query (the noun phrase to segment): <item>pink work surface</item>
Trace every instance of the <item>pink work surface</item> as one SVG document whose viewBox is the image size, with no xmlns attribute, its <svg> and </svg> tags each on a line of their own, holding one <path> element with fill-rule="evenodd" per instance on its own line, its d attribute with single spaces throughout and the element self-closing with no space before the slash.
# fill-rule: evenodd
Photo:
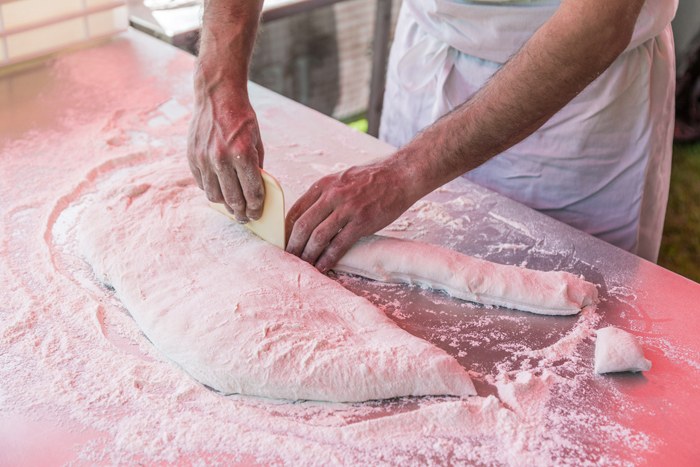
<svg viewBox="0 0 700 467">
<path fill-rule="evenodd" d="M 223 396 L 200 385 L 152 347 L 111 292 L 96 281 L 74 241 L 81 214 L 94 193 L 136 167 L 169 159 L 185 164 L 186 134 L 193 106 L 192 77 L 194 57 L 132 30 L 106 43 L 65 54 L 0 77 L 0 429 L 0 466 L 125 465 L 697 465 L 700 452 L 700 324 L 696 317 L 700 295 L 699 285 L 464 180 L 456 180 L 428 197 L 382 233 L 441 245 L 492 261 L 543 270 L 558 269 L 580 274 L 597 285 L 602 299 L 595 312 L 571 317 L 551 317 L 471 304 L 417 286 L 380 284 L 348 275 L 331 275 L 343 285 L 377 305 L 402 328 L 443 348 L 470 371 L 480 397 L 467 401 L 446 397 L 408 398 L 353 404 L 277 401 L 235 395 Z M 393 148 L 329 118 L 252 84 L 250 97 L 257 112 L 266 149 L 265 168 L 278 178 L 285 190 L 288 208 L 316 178 L 390 153 Z M 594 330 L 613 324 L 638 336 L 653 367 L 648 373 L 598 376 L 593 373 Z M 506 384 L 526 375 L 548 383 L 523 394 L 542 404 L 507 397 Z M 515 424 L 503 425 L 501 415 Z"/>
</svg>

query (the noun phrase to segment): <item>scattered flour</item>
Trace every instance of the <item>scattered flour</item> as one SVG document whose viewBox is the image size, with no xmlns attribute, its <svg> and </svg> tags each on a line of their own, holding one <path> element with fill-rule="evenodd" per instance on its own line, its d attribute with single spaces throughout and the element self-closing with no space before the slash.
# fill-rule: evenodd
<svg viewBox="0 0 700 467">
<path fill-rule="evenodd" d="M 346 163 L 339 162 L 332 166 L 324 164 L 313 163 L 311 166 L 312 168 L 322 175 L 328 175 L 336 173 L 341 172 L 348 169 L 350 165 Z"/>
<path fill-rule="evenodd" d="M 532 350 L 525 352 L 526 355 L 543 359 L 540 364 L 543 366 L 571 356 L 581 342 L 585 339 L 595 335 L 594 327 L 600 319 L 600 315 L 595 312 L 595 307 L 584 307 L 580 315 L 580 318 L 570 333 L 565 336 L 552 345 L 542 349 Z"/>
<path fill-rule="evenodd" d="M 502 243 L 497 244 L 488 246 L 489 253 L 499 253 L 505 250 L 523 250 L 531 247 L 528 245 L 522 244 Z"/>
<path fill-rule="evenodd" d="M 107 162 L 93 171 L 74 191 L 58 200 L 44 230 L 36 232 L 45 247 L 28 249 L 26 235 L 3 235 L 4 269 L 13 273 L 1 275 L 3 288 L 13 291 L 0 318 L 0 365 L 5 380 L 0 395 L 4 412 L 49 413 L 68 418 L 107 435 L 77 447 L 78 459 L 73 465 L 156 463 L 186 460 L 193 465 L 371 465 L 581 465 L 581 459 L 604 459 L 606 465 L 634 465 L 635 458 L 625 456 L 576 443 L 552 427 L 595 426 L 599 442 L 635 446 L 642 453 L 654 446 L 643 434 L 602 417 L 584 417 L 583 408 L 563 410 L 548 404 L 559 386 L 576 386 L 578 382 L 556 375 L 549 362 L 576 357 L 577 345 L 588 335 L 596 319 L 594 309 L 583 312 L 570 332 L 547 349 L 531 350 L 498 330 L 498 322 L 528 323 L 531 318 L 523 313 L 463 305 L 474 316 L 442 330 L 439 320 L 432 341 L 487 346 L 500 341 L 506 351 L 494 368 L 471 372 L 481 378 L 481 396 L 462 400 L 444 397 L 408 398 L 359 404 L 295 403 L 239 396 L 222 396 L 200 385 L 154 349 L 110 291 L 99 284 L 77 250 L 75 227 L 93 194 L 149 160 L 144 154 Z M 6 214 L 4 225 L 13 225 L 16 233 L 37 222 L 33 208 L 25 205 Z M 355 279 L 364 286 L 383 287 L 381 296 L 389 296 L 388 309 L 405 303 L 406 286 L 370 284 Z M 430 298 L 439 311 L 439 299 L 453 304 L 452 299 L 427 289 L 419 294 Z M 402 309 L 393 314 L 408 326 L 418 322 L 412 312 Z M 520 369 L 515 350 L 536 362 Z M 149 188 L 136 184 L 124 194 L 131 197 Z M 23 273 L 28 261 L 40 275 Z M 490 382 L 497 390 L 498 398 L 484 390 Z M 470 354 L 454 351 L 468 362 Z"/>
<path fill-rule="evenodd" d="M 492 217 L 520 231 L 526 235 L 534 238 L 531 232 L 527 227 L 520 223 L 503 217 L 492 212 L 487 213 Z"/>
<path fill-rule="evenodd" d="M 111 291 L 100 285 L 76 248 L 76 227 L 92 195 L 139 165 L 171 156 L 180 158 L 186 132 L 186 109 L 192 109 L 191 83 L 177 76 L 191 77 L 191 61 L 178 65 L 174 57 L 152 56 L 155 68 L 168 71 L 168 85 L 146 86 L 132 77 L 140 62 L 133 60 L 132 42 L 115 40 L 110 55 L 92 48 L 53 59 L 51 73 L 63 87 L 45 92 L 46 108 L 67 109 L 59 115 L 51 115 L 57 128 L 41 132 L 32 131 L 2 147 L 0 187 L 0 416 L 47 420 L 68 425 L 77 423 L 99 434 L 75 448 L 77 458 L 71 466 L 116 465 L 306 465 L 310 466 L 359 465 L 539 465 L 636 465 L 656 444 L 647 434 L 606 416 L 589 403 L 592 372 L 575 342 L 583 342 L 595 319 L 588 313 L 569 320 L 546 321 L 556 340 L 569 343 L 537 350 L 525 336 L 541 318 L 515 312 L 459 302 L 431 290 L 337 278 L 344 285 L 360 284 L 355 293 L 365 295 L 407 330 L 451 351 L 476 380 L 480 396 L 462 400 L 444 397 L 405 398 L 356 404 L 293 402 L 238 396 L 222 396 L 196 382 L 155 350 Z M 441 214 L 438 203 L 414 209 L 418 219 L 461 228 L 460 220 Z M 293 141 L 266 148 L 293 159 L 309 153 Z M 656 342 L 669 358 L 692 359 L 692 352 L 675 349 L 670 343 Z M 556 376 L 562 367 L 549 364 L 560 356 L 567 362 L 566 370 L 575 377 Z M 488 350 L 489 361 L 470 361 L 475 348 Z M 411 233 L 417 237 L 430 233 L 425 225 Z M 442 187 L 437 193 L 458 193 L 453 187 Z M 136 196 L 143 186 L 136 185 L 126 196 Z M 344 169 L 338 166 L 323 166 L 326 173 Z M 171 102 L 176 89 L 188 90 Z M 512 329 L 523 329 L 524 335 L 512 335 Z M 87 168 L 103 163 L 83 177 Z"/>
<path fill-rule="evenodd" d="M 401 217 L 395 221 L 391 224 L 383 229 L 385 231 L 406 231 L 410 227 L 412 223 L 410 220 L 403 217 Z"/>
<path fill-rule="evenodd" d="M 460 196 L 446 203 L 454 207 L 462 208 L 471 207 L 475 206 L 476 203 L 471 198 L 464 196 Z"/>
<path fill-rule="evenodd" d="M 417 213 L 416 217 L 422 220 L 426 220 L 445 225 L 445 226 L 458 229 L 463 227 L 463 219 L 454 219 L 447 211 L 444 206 L 439 203 L 424 200 L 420 200 L 413 205 L 408 211 Z"/>
</svg>

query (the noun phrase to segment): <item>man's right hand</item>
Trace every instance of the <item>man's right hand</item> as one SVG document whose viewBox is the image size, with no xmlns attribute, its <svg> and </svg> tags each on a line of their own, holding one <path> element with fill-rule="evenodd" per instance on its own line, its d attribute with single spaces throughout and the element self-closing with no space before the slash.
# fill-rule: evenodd
<svg viewBox="0 0 700 467">
<path fill-rule="evenodd" d="M 264 151 L 255 113 L 249 103 L 246 89 L 239 90 L 232 86 L 220 82 L 210 83 L 199 71 L 195 78 L 196 99 L 194 112 L 189 129 L 187 155 L 190 168 L 199 187 L 204 190 L 208 199 L 213 202 L 225 204 L 240 223 L 261 218 L 264 198 L 264 188 L 259 169 L 263 167 Z"/>
<path fill-rule="evenodd" d="M 198 62 L 194 77 L 195 107 L 188 134 L 187 156 L 192 173 L 199 187 L 204 190 L 209 201 L 223 204 L 242 223 L 261 218 L 264 199 L 264 187 L 259 169 L 263 167 L 264 152 L 256 115 L 250 104 L 247 89 L 247 76 L 263 0 L 205 0 Z"/>
</svg>

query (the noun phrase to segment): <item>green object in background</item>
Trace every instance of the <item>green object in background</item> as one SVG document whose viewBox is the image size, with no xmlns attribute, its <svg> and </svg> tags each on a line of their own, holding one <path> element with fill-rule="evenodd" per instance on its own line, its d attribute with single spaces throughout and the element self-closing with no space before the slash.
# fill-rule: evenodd
<svg viewBox="0 0 700 467">
<path fill-rule="evenodd" d="M 694 144 L 674 144 L 671 180 L 668 203 L 658 263 L 661 266 L 700 283 L 700 143 Z"/>
<path fill-rule="evenodd" d="M 364 133 L 366 133 L 368 128 L 368 123 L 365 117 L 362 119 L 358 120 L 348 123 L 348 127 L 349 126 L 355 129 Z"/>
<path fill-rule="evenodd" d="M 358 113 L 354 114 L 341 119 L 339 120 L 348 126 L 366 134 L 368 129 L 367 115 L 365 111 Z"/>
</svg>

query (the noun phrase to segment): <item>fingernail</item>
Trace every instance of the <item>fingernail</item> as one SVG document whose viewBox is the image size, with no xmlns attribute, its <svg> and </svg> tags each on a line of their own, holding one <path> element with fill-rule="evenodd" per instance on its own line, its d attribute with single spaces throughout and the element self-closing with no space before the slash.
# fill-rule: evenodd
<svg viewBox="0 0 700 467">
<path fill-rule="evenodd" d="M 241 220 L 237 219 L 237 222 L 240 224 L 246 224 L 250 221 L 248 220 Z"/>
</svg>

